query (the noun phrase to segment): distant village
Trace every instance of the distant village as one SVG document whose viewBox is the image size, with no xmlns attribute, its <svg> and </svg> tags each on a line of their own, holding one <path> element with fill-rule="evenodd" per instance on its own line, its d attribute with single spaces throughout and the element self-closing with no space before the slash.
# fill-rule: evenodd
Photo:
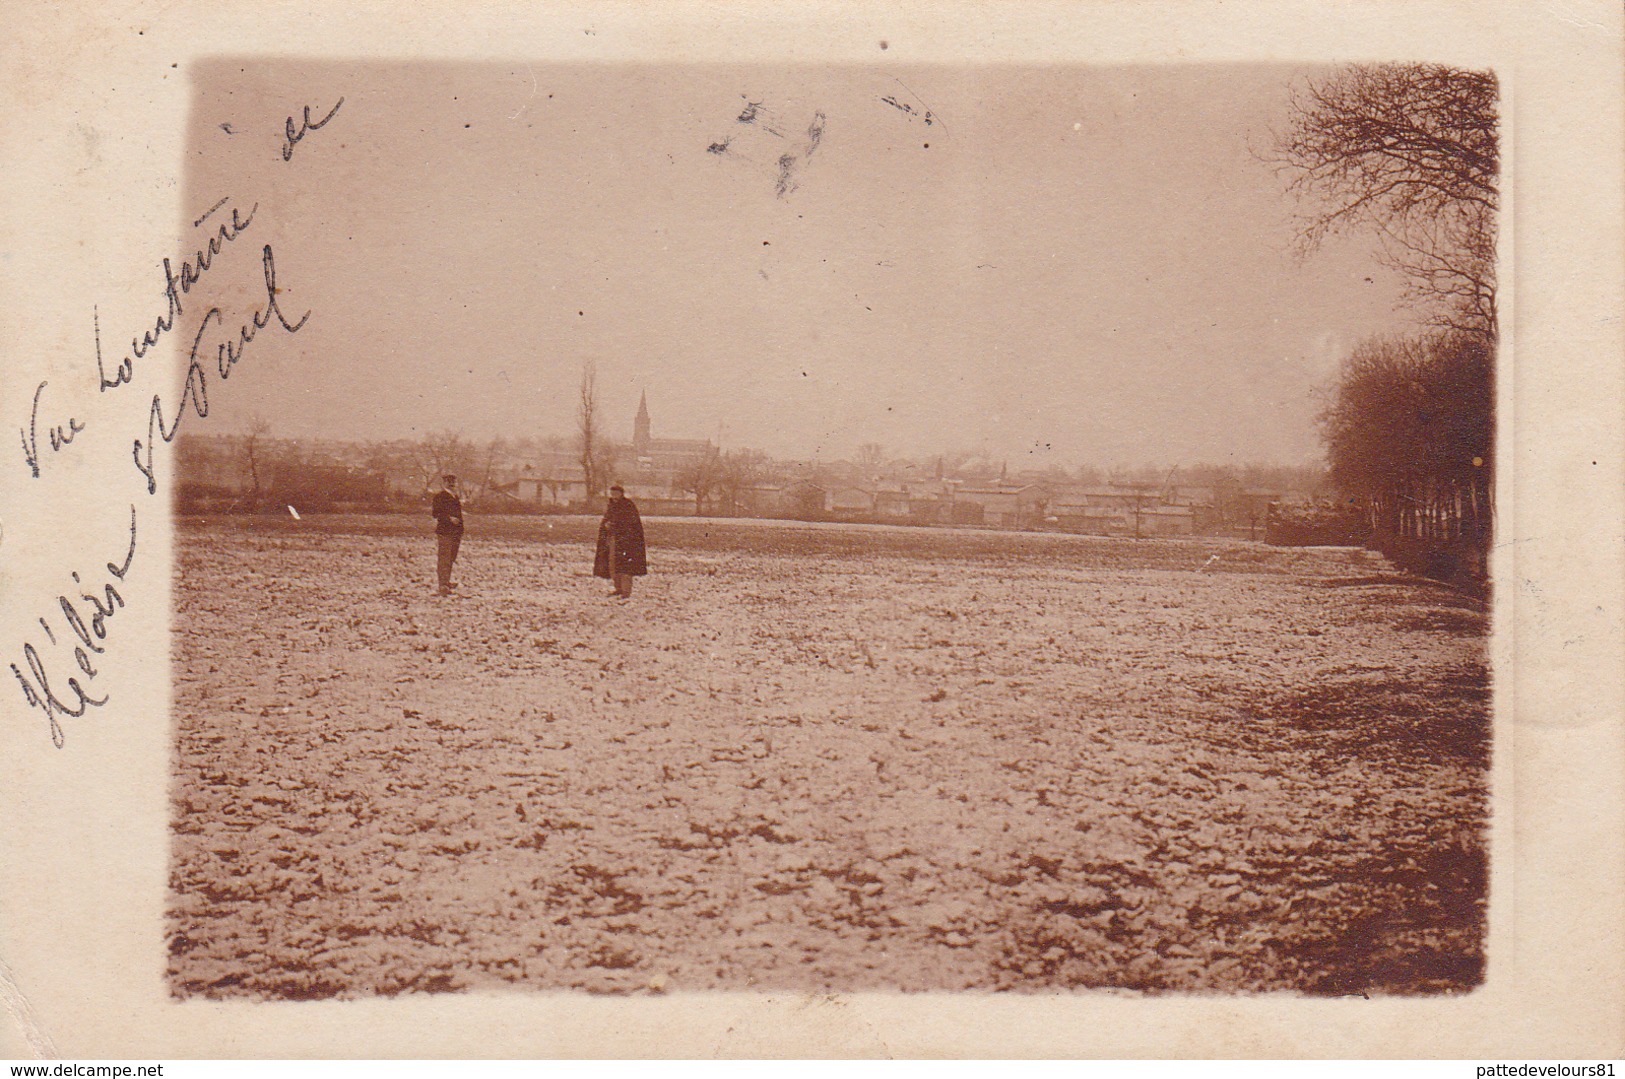
<svg viewBox="0 0 1625 1079">
<path fill-rule="evenodd" d="M 1093 467 L 1028 469 L 963 451 L 924 459 L 890 457 L 879 444 L 863 444 L 852 460 L 782 462 L 753 449 L 724 449 L 709 440 L 655 437 L 648 401 L 643 398 L 627 441 L 599 439 L 589 460 L 578 437 L 500 438 L 478 445 L 448 432 L 417 439 L 365 443 L 277 438 L 263 422 L 247 435 L 183 435 L 176 443 L 177 511 L 184 514 L 275 512 L 323 513 L 413 512 L 424 508 L 442 473 L 455 473 L 469 510 L 487 514 L 597 513 L 608 485 L 619 482 L 645 515 L 719 516 L 1036 530 L 1123 536 L 1220 535 L 1259 539 L 1278 508 L 1331 505 L 1323 471 L 1312 468 L 1198 465 L 1106 473 Z"/>
</svg>

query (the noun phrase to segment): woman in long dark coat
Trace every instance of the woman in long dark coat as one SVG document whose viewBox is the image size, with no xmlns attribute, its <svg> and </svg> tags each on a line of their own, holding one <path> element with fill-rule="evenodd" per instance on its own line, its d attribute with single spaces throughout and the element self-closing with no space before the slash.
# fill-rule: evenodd
<svg viewBox="0 0 1625 1079">
<path fill-rule="evenodd" d="M 610 498 L 599 528 L 594 567 L 594 576 L 612 580 L 615 596 L 624 600 L 631 598 L 633 577 L 647 575 L 646 547 L 641 519 L 635 504 L 625 497 L 624 487 L 617 485 L 610 488 Z"/>
</svg>

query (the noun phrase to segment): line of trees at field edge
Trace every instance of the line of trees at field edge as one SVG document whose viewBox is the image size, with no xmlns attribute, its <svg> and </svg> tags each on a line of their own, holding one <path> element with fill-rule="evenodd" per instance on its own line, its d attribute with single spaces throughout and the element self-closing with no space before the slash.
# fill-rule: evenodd
<svg viewBox="0 0 1625 1079">
<path fill-rule="evenodd" d="M 1367 513 L 1375 546 L 1403 568 L 1441 578 L 1484 579 L 1493 526 L 1494 377 L 1498 336 L 1495 263 L 1498 198 L 1498 88 L 1494 74 L 1421 63 L 1346 65 L 1295 90 L 1287 128 L 1276 136 L 1273 161 L 1291 176 L 1290 189 L 1300 200 L 1302 249 L 1309 252 L 1330 235 L 1353 229 L 1375 234 L 1382 259 L 1406 281 L 1405 299 L 1419 313 L 1419 330 L 1411 336 L 1369 338 L 1345 358 L 1332 399 L 1320 417 L 1331 477 Z"/>
</svg>

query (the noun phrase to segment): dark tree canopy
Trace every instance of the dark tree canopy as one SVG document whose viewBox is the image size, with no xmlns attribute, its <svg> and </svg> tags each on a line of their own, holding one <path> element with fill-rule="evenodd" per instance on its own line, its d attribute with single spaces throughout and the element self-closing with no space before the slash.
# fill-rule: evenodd
<svg viewBox="0 0 1625 1079">
<path fill-rule="evenodd" d="M 1428 540 L 1465 541 L 1479 547 L 1488 541 L 1492 522 L 1492 485 L 1494 437 L 1494 357 L 1489 343 L 1479 334 L 1439 333 L 1420 338 L 1370 340 L 1357 348 L 1345 362 L 1335 399 L 1321 417 L 1332 479 L 1343 490 L 1363 498 L 1372 511 L 1373 525 L 1380 533 Z"/>
<path fill-rule="evenodd" d="M 1277 139 L 1276 160 L 1294 175 L 1291 186 L 1306 210 L 1302 238 L 1311 249 L 1331 233 L 1368 228 L 1379 234 L 1388 261 L 1408 279 L 1411 298 L 1426 308 L 1430 323 L 1494 339 L 1497 330 L 1495 256 L 1499 157 L 1496 77 L 1492 74 L 1422 63 L 1348 65 L 1294 93 L 1290 127 Z"/>
</svg>

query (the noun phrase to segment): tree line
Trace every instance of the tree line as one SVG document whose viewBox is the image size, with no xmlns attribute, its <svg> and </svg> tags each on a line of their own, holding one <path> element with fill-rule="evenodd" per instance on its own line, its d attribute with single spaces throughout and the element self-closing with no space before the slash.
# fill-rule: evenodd
<svg viewBox="0 0 1625 1079">
<path fill-rule="evenodd" d="M 1276 138 L 1274 159 L 1289 175 L 1302 212 L 1300 238 L 1306 253 L 1339 232 L 1360 230 L 1376 236 L 1381 259 L 1406 282 L 1405 299 L 1419 315 L 1417 333 L 1366 339 L 1346 357 L 1321 423 L 1330 475 L 1369 516 L 1377 545 L 1403 566 L 1440 576 L 1482 576 L 1494 529 L 1495 364 L 1498 339 L 1495 260 L 1499 198 L 1498 86 L 1494 75 L 1436 63 L 1351 64 L 1303 84 L 1293 96 L 1288 127 Z"/>
<path fill-rule="evenodd" d="M 1492 514 L 1494 354 L 1488 342 L 1479 337 L 1457 334 L 1371 340 L 1358 347 L 1344 364 L 1335 404 L 1325 414 L 1323 426 L 1334 483 L 1365 498 L 1377 534 L 1442 543 L 1464 543 L 1484 549 L 1491 537 Z"/>
<path fill-rule="evenodd" d="M 544 461 L 581 461 L 582 440 L 565 435 L 496 437 L 482 443 L 445 429 L 408 438 L 358 443 L 334 443 L 277 436 L 269 423 L 258 419 L 240 434 L 186 434 L 177 440 L 178 506 L 182 512 L 280 512 L 287 503 L 305 512 L 417 508 L 446 472 L 456 474 L 467 503 L 508 501 L 494 492 Z M 752 488 L 809 483 L 816 486 L 873 488 L 886 483 L 928 483 L 940 477 L 971 484 L 1036 483 L 1056 488 L 1133 487 L 1155 504 L 1167 490 L 1211 489 L 1214 507 L 1244 524 L 1253 512 L 1248 501 L 1260 489 L 1323 498 L 1330 493 L 1328 474 L 1317 466 L 1193 462 L 1172 468 L 1160 465 L 1106 468 L 1084 463 L 1069 467 L 1053 462 L 1012 472 L 1005 461 L 982 450 L 955 450 L 933 455 L 899 454 L 871 441 L 846 458 L 820 461 L 782 460 L 752 448 L 721 450 L 658 478 L 694 501 L 695 514 L 734 514 L 750 505 Z M 600 499 L 609 483 L 634 481 L 632 446 L 595 436 L 592 449 L 598 490 L 586 493 L 588 504 Z"/>
</svg>

